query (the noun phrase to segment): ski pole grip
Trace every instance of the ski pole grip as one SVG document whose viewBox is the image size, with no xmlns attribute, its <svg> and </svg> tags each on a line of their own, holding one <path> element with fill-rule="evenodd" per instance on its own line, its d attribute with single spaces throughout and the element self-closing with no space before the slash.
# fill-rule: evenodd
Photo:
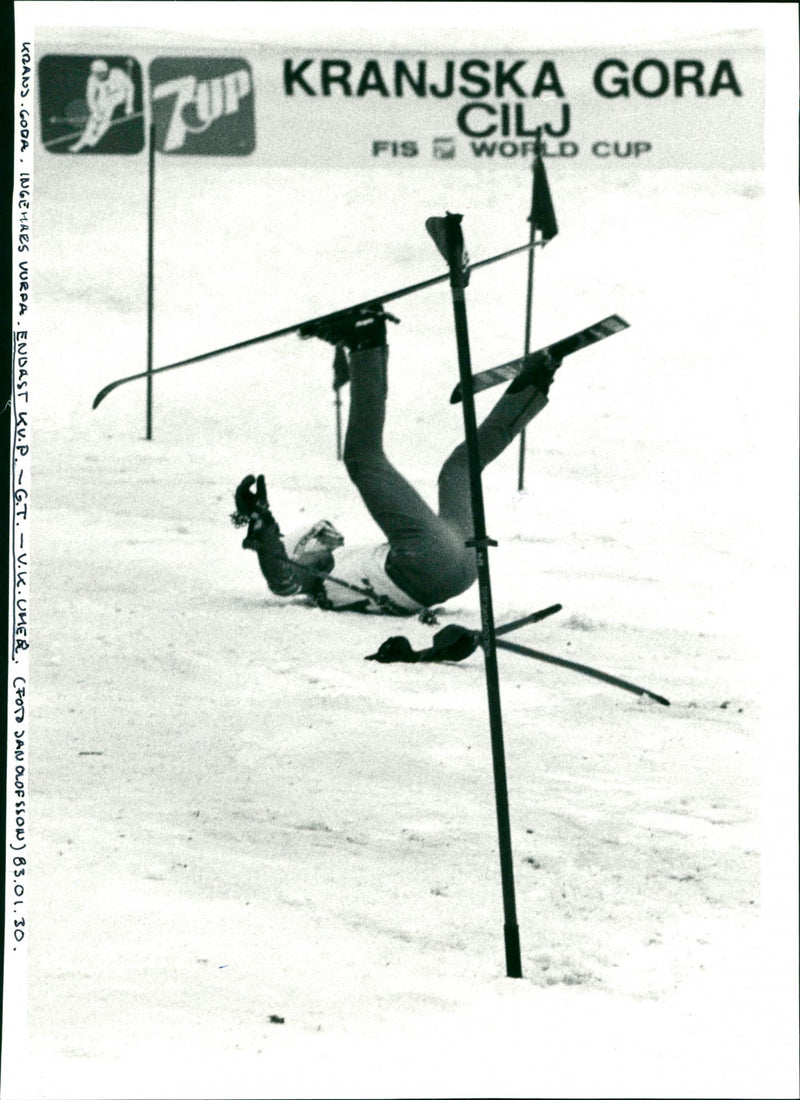
<svg viewBox="0 0 800 1100">
<path fill-rule="evenodd" d="M 450 284 L 453 289 L 464 289 L 464 241 L 461 226 L 463 215 L 447 212 L 445 220 L 445 236 L 447 248 L 447 258 L 450 271 Z"/>
<path fill-rule="evenodd" d="M 450 283 L 452 290 L 460 292 L 467 284 L 468 276 L 465 270 L 465 259 L 463 235 L 460 224 L 464 215 L 447 212 L 445 217 L 431 217 L 426 220 L 426 228 L 440 253 L 448 264 L 450 275 Z"/>
</svg>

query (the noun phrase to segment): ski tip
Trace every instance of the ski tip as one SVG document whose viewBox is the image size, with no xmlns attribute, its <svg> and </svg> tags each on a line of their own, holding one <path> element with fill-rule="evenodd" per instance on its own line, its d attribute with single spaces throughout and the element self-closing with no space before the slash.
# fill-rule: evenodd
<svg viewBox="0 0 800 1100">
<path fill-rule="evenodd" d="M 116 381 L 107 385 L 98 392 L 93 401 L 92 408 L 94 411 L 103 402 L 108 395 L 120 385 L 120 382 Z"/>
<path fill-rule="evenodd" d="M 647 697 L 664 706 L 671 706 L 669 700 L 664 697 L 649 691 L 645 691 L 644 693 Z"/>
</svg>

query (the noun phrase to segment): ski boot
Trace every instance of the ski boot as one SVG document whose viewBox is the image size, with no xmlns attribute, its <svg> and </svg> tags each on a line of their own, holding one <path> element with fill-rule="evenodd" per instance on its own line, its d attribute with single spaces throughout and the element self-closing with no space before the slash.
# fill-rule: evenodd
<svg viewBox="0 0 800 1100">
<path fill-rule="evenodd" d="M 377 305 L 338 313 L 304 325 L 299 330 L 299 334 L 302 339 L 317 338 L 337 346 L 341 345 L 350 352 L 372 349 L 386 346 L 386 320 L 399 324 L 399 319 L 384 310 L 379 302 Z"/>
<path fill-rule="evenodd" d="M 561 366 L 562 360 L 556 357 L 548 350 L 531 354 L 527 365 L 507 389 L 507 393 L 517 393 L 531 385 L 546 398 L 556 371 Z"/>
</svg>

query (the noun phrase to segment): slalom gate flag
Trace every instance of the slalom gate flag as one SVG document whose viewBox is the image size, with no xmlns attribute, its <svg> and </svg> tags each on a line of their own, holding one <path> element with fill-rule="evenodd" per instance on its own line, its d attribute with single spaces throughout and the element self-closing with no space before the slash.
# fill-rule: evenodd
<svg viewBox="0 0 800 1100">
<path fill-rule="evenodd" d="M 541 154 L 537 153 L 534 160 L 533 171 L 534 175 L 532 209 L 528 220 L 532 223 L 533 227 L 540 230 L 544 241 L 548 242 L 557 235 L 558 228 L 544 163 Z"/>
</svg>

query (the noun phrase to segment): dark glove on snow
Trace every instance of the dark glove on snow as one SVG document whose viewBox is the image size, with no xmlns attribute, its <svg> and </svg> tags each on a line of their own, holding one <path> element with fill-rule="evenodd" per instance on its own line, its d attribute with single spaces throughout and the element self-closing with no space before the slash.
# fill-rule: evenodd
<svg viewBox="0 0 800 1100">
<path fill-rule="evenodd" d="M 384 642 L 376 653 L 365 658 L 383 663 L 424 663 L 454 661 L 460 661 L 471 655 L 479 645 L 480 637 L 478 632 L 454 624 L 445 627 L 433 637 L 433 647 L 420 651 L 415 651 L 405 636 L 392 636 Z"/>
</svg>

